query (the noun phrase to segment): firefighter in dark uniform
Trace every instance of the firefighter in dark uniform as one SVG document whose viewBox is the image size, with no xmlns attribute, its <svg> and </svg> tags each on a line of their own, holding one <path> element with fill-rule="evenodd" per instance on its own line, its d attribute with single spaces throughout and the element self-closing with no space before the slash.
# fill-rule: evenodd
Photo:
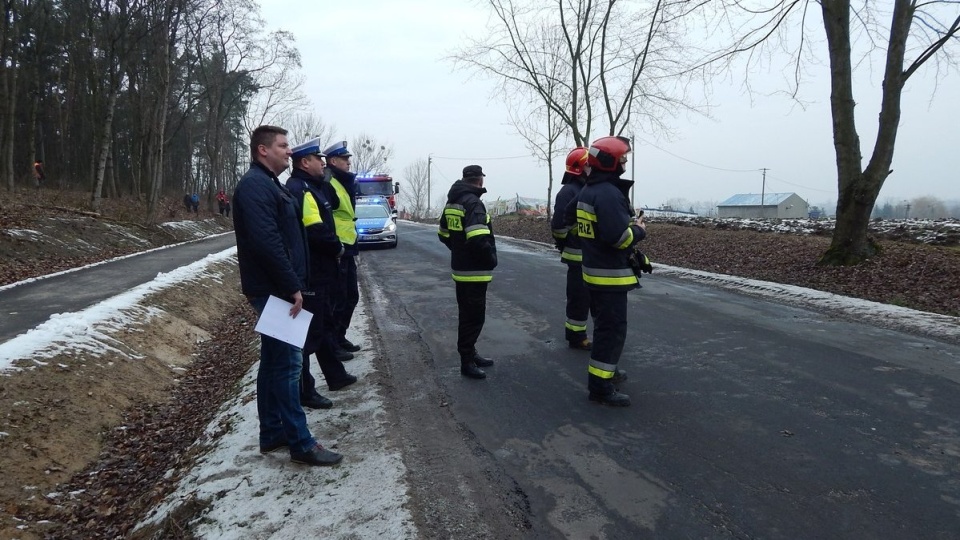
<svg viewBox="0 0 960 540">
<path fill-rule="evenodd" d="M 475 346 L 485 321 L 486 292 L 489 283 L 492 279 L 492 271 L 497 265 L 496 247 L 490 218 L 480 198 L 486 191 L 483 187 L 484 174 L 480 165 L 470 165 L 463 169 L 462 179 L 454 182 L 447 195 L 447 201 L 440 219 L 438 237 L 451 251 L 452 277 L 455 283 L 459 317 L 457 347 L 461 360 L 461 375 L 474 379 L 486 379 L 486 373 L 479 368 L 492 366 L 494 362 L 479 355 Z"/>
<path fill-rule="evenodd" d="M 310 371 L 310 356 L 315 355 L 330 391 L 337 391 L 356 382 L 358 378 L 346 372 L 344 365 L 336 356 L 336 332 L 334 326 L 333 313 L 339 279 L 339 262 L 345 251 L 337 235 L 332 207 L 323 192 L 324 160 L 325 155 L 321 152 L 319 139 L 313 139 L 292 148 L 293 170 L 285 185 L 297 199 L 302 211 L 302 220 L 306 231 L 310 263 L 309 290 L 302 291 L 304 309 L 313 314 L 303 352 L 303 364 L 300 384 L 301 402 L 304 407 L 326 409 L 332 407 L 332 401 L 316 392 L 316 382 Z"/>
<path fill-rule="evenodd" d="M 627 292 L 639 286 L 638 277 L 630 263 L 635 244 L 644 238 L 646 233 L 642 218 L 634 219 L 627 193 L 634 181 L 621 179 L 628 154 L 631 150 L 628 138 L 610 136 L 598 139 L 588 148 L 588 176 L 584 187 L 579 194 L 576 213 L 577 217 L 578 235 L 582 242 L 582 267 L 583 279 L 590 292 L 590 308 L 594 318 L 594 340 L 588 370 L 588 396 L 591 401 L 613 406 L 630 406 L 630 398 L 615 387 L 627 377 L 616 368 L 625 343 L 627 328 Z"/>
<path fill-rule="evenodd" d="M 571 151 L 566 158 L 566 168 L 561 182 L 562 187 L 557 194 L 551 222 L 551 231 L 557 247 L 561 252 L 561 261 L 567 265 L 565 338 L 570 348 L 591 351 L 592 345 L 587 336 L 586 329 L 590 306 L 589 293 L 583 281 L 581 243 L 577 235 L 575 216 L 575 202 L 584 184 L 586 177 L 585 168 L 588 156 L 588 148 L 578 147 Z M 568 209 L 572 211 L 572 219 L 567 219 Z"/>
</svg>

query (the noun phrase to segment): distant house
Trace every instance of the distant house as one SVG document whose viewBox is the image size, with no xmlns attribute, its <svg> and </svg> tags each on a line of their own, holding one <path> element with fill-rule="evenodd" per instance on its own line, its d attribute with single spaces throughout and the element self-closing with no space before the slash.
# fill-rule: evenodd
<svg viewBox="0 0 960 540">
<path fill-rule="evenodd" d="M 738 194 L 729 198 L 718 205 L 718 218 L 770 218 L 785 219 L 808 218 L 808 203 L 794 193 L 766 193 L 764 194 Z"/>
</svg>

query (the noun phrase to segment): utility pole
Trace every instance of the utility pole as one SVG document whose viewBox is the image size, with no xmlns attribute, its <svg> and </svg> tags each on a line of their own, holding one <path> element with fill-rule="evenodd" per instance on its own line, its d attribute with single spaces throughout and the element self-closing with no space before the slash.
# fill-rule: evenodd
<svg viewBox="0 0 960 540">
<path fill-rule="evenodd" d="M 909 213 L 911 206 L 911 204 L 907 201 L 905 201 L 905 219 L 909 219 Z"/>
<path fill-rule="evenodd" d="M 762 184 L 761 199 L 760 218 L 765 217 L 765 206 L 764 208 L 765 200 L 765 180 L 766 176 L 767 168 L 762 168 Z"/>
<path fill-rule="evenodd" d="M 432 214 L 430 213 L 431 197 L 431 177 L 432 155 L 428 155 L 428 159 L 427 182 L 427 192 L 426 211 L 427 217 L 432 217 Z"/>
</svg>

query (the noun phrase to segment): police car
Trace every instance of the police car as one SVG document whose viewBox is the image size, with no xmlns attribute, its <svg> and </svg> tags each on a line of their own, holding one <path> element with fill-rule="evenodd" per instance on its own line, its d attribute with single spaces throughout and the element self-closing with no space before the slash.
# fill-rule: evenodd
<svg viewBox="0 0 960 540">
<path fill-rule="evenodd" d="M 387 206 L 375 200 L 358 200 L 355 210 L 356 221 L 355 225 L 358 236 L 357 241 L 359 246 L 371 246 L 380 245 L 394 248 L 398 246 L 397 226 Z"/>
</svg>

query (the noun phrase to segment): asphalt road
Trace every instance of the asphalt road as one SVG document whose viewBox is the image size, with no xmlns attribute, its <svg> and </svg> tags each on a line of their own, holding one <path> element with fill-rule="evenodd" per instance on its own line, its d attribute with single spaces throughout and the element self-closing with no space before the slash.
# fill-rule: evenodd
<svg viewBox="0 0 960 540">
<path fill-rule="evenodd" d="M 873 539 L 958 538 L 960 525 L 960 347 L 653 274 L 629 298 L 629 334 L 620 365 L 630 376 L 622 388 L 634 405 L 620 410 L 589 403 L 586 390 L 588 353 L 568 350 L 563 339 L 564 269 L 553 250 L 499 240 L 500 263 L 488 294 L 487 323 L 477 348 L 497 361 L 484 382 L 460 378 L 455 345 L 457 312 L 447 249 L 437 241 L 434 227 L 401 223 L 399 249 L 363 252 L 360 271 L 382 337 L 384 369 L 391 373 L 392 412 L 413 483 L 412 493 L 421 530 L 479 530 L 473 537 L 516 538 L 869 538 Z"/>
<path fill-rule="evenodd" d="M 6 341 L 44 322 L 53 314 L 75 312 L 154 279 L 158 273 L 168 272 L 235 245 L 235 235 L 231 232 L 162 249 L 155 250 L 7 288 L 0 290 L 0 342 Z"/>
</svg>

